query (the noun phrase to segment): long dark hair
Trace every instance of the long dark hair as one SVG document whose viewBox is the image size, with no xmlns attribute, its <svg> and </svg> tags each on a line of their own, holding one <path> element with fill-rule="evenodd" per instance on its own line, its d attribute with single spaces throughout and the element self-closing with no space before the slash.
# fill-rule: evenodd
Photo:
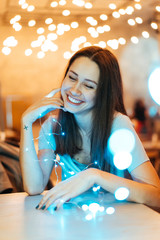
<svg viewBox="0 0 160 240">
<path fill-rule="evenodd" d="M 82 48 L 72 56 L 68 64 L 67 68 L 65 72 L 65 77 L 72 63 L 78 58 L 82 56 L 87 57 L 93 61 L 99 66 L 100 74 L 98 85 L 96 92 L 96 96 L 95 105 L 93 109 L 93 117 L 91 137 L 91 161 L 93 162 L 97 161 L 98 165 L 103 170 L 107 168 L 107 161 L 104 161 L 104 155 L 106 155 L 106 150 L 108 139 L 110 135 L 113 118 L 115 111 L 121 112 L 121 113 L 126 115 L 126 112 L 123 101 L 123 93 L 121 76 L 118 62 L 116 58 L 109 50 L 105 49 L 95 46 L 90 47 Z M 63 131 L 65 132 L 65 136 L 56 135 L 56 153 L 63 155 L 68 154 L 72 157 L 81 150 L 82 143 L 82 139 L 80 134 L 79 129 L 73 114 L 68 112 L 60 111 L 59 114 L 58 121 L 61 123 Z"/>
</svg>

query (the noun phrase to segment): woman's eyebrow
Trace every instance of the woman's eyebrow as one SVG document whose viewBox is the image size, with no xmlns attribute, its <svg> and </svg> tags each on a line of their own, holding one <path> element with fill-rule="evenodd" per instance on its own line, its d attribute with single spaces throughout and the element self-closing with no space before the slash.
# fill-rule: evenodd
<svg viewBox="0 0 160 240">
<path fill-rule="evenodd" d="M 85 79 L 85 81 L 88 81 L 93 83 L 97 85 L 97 82 L 93 81 L 95 80 Z M 75 72 L 71 70 L 69 71 L 71 72 L 77 76 L 79 75 Z"/>
<path fill-rule="evenodd" d="M 69 71 L 73 73 L 77 76 L 79 75 L 75 72 L 71 70 Z"/>
</svg>

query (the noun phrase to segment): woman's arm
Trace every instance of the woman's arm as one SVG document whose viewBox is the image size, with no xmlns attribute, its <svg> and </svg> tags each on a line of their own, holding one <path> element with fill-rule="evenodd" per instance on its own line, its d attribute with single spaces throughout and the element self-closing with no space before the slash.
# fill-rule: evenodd
<svg viewBox="0 0 160 240">
<path fill-rule="evenodd" d="M 38 157 L 34 145 L 32 129 L 32 125 L 27 125 L 28 128 L 26 129 L 23 128 L 24 125 L 22 121 L 21 137 L 20 150 L 20 159 L 22 175 L 23 179 L 24 189 L 29 195 L 41 194 L 39 193 L 43 192 L 47 184 L 52 170 L 54 165 L 54 154 L 53 150 L 49 149 L 45 149 L 41 150 L 38 153 Z"/>
<path fill-rule="evenodd" d="M 27 109 L 27 110 L 23 115 L 21 121 L 21 129 L 20 152 L 20 161 L 23 180 L 24 188 L 27 193 L 31 195 L 40 194 L 45 188 L 50 176 L 54 163 L 54 151 L 49 147 L 45 147 L 45 149 L 39 151 L 38 157 L 35 149 L 32 130 L 32 124 L 39 118 L 49 112 L 57 108 L 63 108 L 63 101 L 59 98 L 54 98 L 54 95 L 61 89 L 56 89 L 51 92 L 49 96 L 44 98 L 33 105 Z M 45 139 L 42 140 L 45 141 Z"/>
<path fill-rule="evenodd" d="M 95 178 L 94 182 L 99 185 L 103 188 L 112 193 L 114 193 L 118 187 L 126 187 L 129 191 L 129 195 L 127 199 L 129 201 L 133 201 L 138 203 L 142 203 L 154 208 L 160 209 L 160 181 L 158 176 L 155 170 L 152 165 L 148 160 L 147 162 L 143 163 L 131 172 L 131 175 L 134 180 L 125 179 L 109 173 L 103 171 L 97 170 L 95 173 Z"/>
<path fill-rule="evenodd" d="M 66 180 L 61 182 L 54 187 L 45 194 L 40 203 L 38 207 L 39 209 L 43 206 L 47 209 L 52 203 L 58 208 L 65 202 L 74 197 L 75 197 L 91 188 L 94 184 L 98 184 L 104 189 L 114 194 L 116 190 L 120 187 L 126 187 L 129 191 L 129 195 L 126 200 L 135 202 L 145 204 L 157 210 L 160 210 L 160 181 L 153 167 L 149 161 L 142 164 L 135 169 L 131 174 L 136 180 L 136 181 L 123 178 L 107 172 L 98 169 L 92 168 L 82 171 L 78 173 L 74 176 Z"/>
</svg>

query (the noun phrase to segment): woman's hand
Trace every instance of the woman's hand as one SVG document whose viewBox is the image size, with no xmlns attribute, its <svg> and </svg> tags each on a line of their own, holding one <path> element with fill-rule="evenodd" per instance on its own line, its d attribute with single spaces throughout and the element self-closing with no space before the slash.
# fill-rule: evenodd
<svg viewBox="0 0 160 240">
<path fill-rule="evenodd" d="M 59 92 L 62 89 L 58 88 L 53 90 L 43 98 L 32 105 L 23 113 L 22 120 L 26 126 L 26 124 L 31 124 L 37 120 L 37 119 L 42 117 L 49 112 L 56 109 L 63 109 L 65 112 L 63 100 L 59 97 L 55 97 L 55 94 Z"/>
<path fill-rule="evenodd" d="M 73 198 L 81 194 L 91 188 L 95 182 L 95 178 L 97 173 L 97 169 L 90 168 L 81 172 L 80 172 L 66 180 L 59 183 L 45 194 L 41 201 L 37 207 L 39 209 L 46 209 L 52 204 L 56 205 L 55 206 L 55 210 L 61 206 L 64 202 L 66 202 L 72 198 Z"/>
</svg>

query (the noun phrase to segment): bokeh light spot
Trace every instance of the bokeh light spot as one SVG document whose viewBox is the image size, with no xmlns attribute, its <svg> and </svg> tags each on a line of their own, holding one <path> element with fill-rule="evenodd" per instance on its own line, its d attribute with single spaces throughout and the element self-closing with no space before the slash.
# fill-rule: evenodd
<svg viewBox="0 0 160 240">
<path fill-rule="evenodd" d="M 155 69 L 151 74 L 148 81 L 148 86 L 150 94 L 153 100 L 159 105 L 160 105 L 160 67 L 159 67 Z"/>
<path fill-rule="evenodd" d="M 124 187 L 121 187 L 117 189 L 114 194 L 116 199 L 119 200 L 125 200 L 129 195 L 129 190 L 128 189 Z"/>
<path fill-rule="evenodd" d="M 129 152 L 123 151 L 124 152 L 119 152 L 114 155 L 114 159 L 113 160 L 114 164 L 119 170 L 123 170 L 126 169 L 131 165 L 132 161 L 132 156 Z"/>
<path fill-rule="evenodd" d="M 126 129 L 120 129 L 114 132 L 113 132 L 109 139 L 109 147 L 110 151 L 114 154 L 120 152 L 131 152 L 133 149 L 135 145 L 135 139 L 133 134 L 130 130 Z"/>
</svg>

